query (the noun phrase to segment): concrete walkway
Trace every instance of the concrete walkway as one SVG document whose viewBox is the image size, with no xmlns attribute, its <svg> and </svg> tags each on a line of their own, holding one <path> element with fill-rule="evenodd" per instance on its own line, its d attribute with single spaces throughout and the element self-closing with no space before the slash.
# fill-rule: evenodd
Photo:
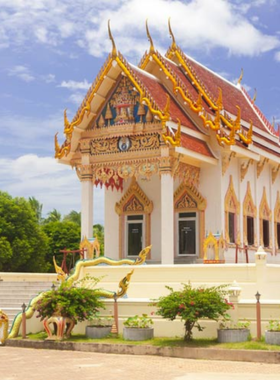
<svg viewBox="0 0 280 380">
<path fill-rule="evenodd" d="M 90 380 L 143 380 L 147 379 L 158 380 L 238 380 L 242 379 L 251 380 L 280 380 L 280 364 L 265 364 L 240 362 L 210 361 L 186 359 L 149 356 L 138 356 L 94 353 L 90 352 L 62 351 L 0 346 L 0 380 L 50 380 L 54 379 L 65 380 L 73 380 L 77 379 Z"/>
</svg>

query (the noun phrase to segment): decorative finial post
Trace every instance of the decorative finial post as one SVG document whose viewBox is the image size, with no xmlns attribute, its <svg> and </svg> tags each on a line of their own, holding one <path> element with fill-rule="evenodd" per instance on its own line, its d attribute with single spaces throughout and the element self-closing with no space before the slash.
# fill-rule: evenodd
<svg viewBox="0 0 280 380">
<path fill-rule="evenodd" d="M 111 32 L 110 25 L 110 20 L 108 20 L 108 31 L 109 37 L 112 43 L 112 54 L 111 52 L 112 58 L 116 58 L 117 56 L 117 51 L 115 43 Z"/>
<path fill-rule="evenodd" d="M 255 103 L 257 96 L 257 90 L 255 89 L 254 95 L 252 100 L 253 102 L 254 103 Z"/>
<path fill-rule="evenodd" d="M 244 71 L 242 67 L 241 70 L 241 72 L 238 80 L 237 83 L 238 84 L 240 85 L 243 78 Z"/>
<path fill-rule="evenodd" d="M 174 35 L 171 28 L 171 21 L 170 23 L 171 18 L 169 16 L 168 22 L 169 32 L 171 39 L 172 37 L 172 43 L 171 48 L 174 52 L 175 51 L 177 47 Z"/>
<path fill-rule="evenodd" d="M 148 39 L 150 43 L 150 52 L 149 50 L 150 54 L 156 53 L 155 52 L 155 51 L 152 38 L 149 31 L 148 24 L 148 19 L 146 19 L 146 31 Z"/>
</svg>

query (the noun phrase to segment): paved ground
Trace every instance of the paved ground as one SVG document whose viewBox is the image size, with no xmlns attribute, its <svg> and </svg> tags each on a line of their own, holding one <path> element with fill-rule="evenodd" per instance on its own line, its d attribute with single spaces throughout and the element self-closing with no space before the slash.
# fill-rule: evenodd
<svg viewBox="0 0 280 380">
<path fill-rule="evenodd" d="M 232 362 L 195 360 L 149 356 L 118 355 L 69 351 L 57 351 L 53 350 L 21 348 L 2 346 L 0 350 L 0 380 L 7 380 L 72 380 L 76 379 L 89 380 L 143 380 L 147 379 L 158 380 L 261 380 L 280 380 L 280 364 L 267 364 Z"/>
</svg>

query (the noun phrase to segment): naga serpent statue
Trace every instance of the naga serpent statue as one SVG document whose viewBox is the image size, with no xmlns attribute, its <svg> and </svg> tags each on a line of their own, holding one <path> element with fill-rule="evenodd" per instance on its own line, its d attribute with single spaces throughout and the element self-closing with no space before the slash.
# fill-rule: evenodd
<svg viewBox="0 0 280 380">
<path fill-rule="evenodd" d="M 123 259 L 119 261 L 113 260 L 109 258 L 104 257 L 100 257 L 95 259 L 87 260 L 81 260 L 76 263 L 73 274 L 66 278 L 66 274 L 56 263 L 54 258 L 54 263 L 56 271 L 58 275 L 58 279 L 62 282 L 66 282 L 69 286 L 73 284 L 79 277 L 81 270 L 81 268 L 100 264 L 117 265 L 139 265 L 145 262 L 147 254 L 148 254 L 152 246 L 148 246 L 140 252 L 136 260 Z M 132 275 L 135 270 L 131 270 L 119 283 L 119 290 L 115 292 L 104 289 L 97 289 L 96 292 L 100 297 L 111 298 L 117 297 L 118 298 L 123 296 L 126 294 L 130 281 Z M 22 320 L 22 312 L 18 313 L 13 322 L 8 338 L 14 338 L 18 335 L 20 327 Z M 34 311 L 33 306 L 43 297 L 46 292 L 41 293 L 30 301 L 26 309 L 26 319 L 30 319 L 34 314 L 35 310 Z"/>
</svg>

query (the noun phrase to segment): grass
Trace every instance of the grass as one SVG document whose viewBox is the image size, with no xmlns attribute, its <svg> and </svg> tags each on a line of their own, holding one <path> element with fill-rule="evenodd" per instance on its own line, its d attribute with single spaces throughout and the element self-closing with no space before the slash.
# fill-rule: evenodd
<svg viewBox="0 0 280 380">
<path fill-rule="evenodd" d="M 80 334 L 76 334 L 63 341 L 69 342 L 90 343 L 119 344 L 142 345 L 150 345 L 160 347 L 177 347 L 210 348 L 224 349 L 253 350 L 280 351 L 280 346 L 270 345 L 266 344 L 262 338 L 260 341 L 254 340 L 250 340 L 245 342 L 237 343 L 218 343 L 216 339 L 195 339 L 189 342 L 184 341 L 181 337 L 169 338 L 155 338 L 150 340 L 144 341 L 127 341 L 122 338 L 122 336 L 116 337 L 112 335 L 108 337 L 100 339 L 89 339 L 84 335 Z M 27 336 L 29 340 L 43 340 L 47 338 L 47 334 L 44 332 L 40 332 L 36 334 L 30 334 Z"/>
</svg>

